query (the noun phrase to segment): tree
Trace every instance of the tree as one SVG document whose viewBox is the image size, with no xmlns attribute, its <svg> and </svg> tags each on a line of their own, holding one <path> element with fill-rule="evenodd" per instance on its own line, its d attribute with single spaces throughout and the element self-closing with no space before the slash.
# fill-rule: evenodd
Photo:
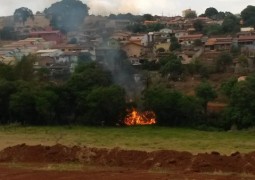
<svg viewBox="0 0 255 180">
<path fill-rule="evenodd" d="M 125 91 L 121 88 L 117 86 L 111 86 L 107 87 L 102 87 L 94 89 L 89 93 L 86 99 L 87 103 L 87 107 L 86 120 L 95 125 L 101 125 L 101 124 L 109 126 L 114 126 L 118 124 L 121 124 L 125 116 L 126 106 L 125 95 Z"/>
<path fill-rule="evenodd" d="M 219 55 L 216 60 L 216 67 L 218 72 L 225 72 L 227 68 L 228 65 L 229 67 L 230 63 L 231 65 L 233 61 L 231 55 L 227 53 L 223 53 Z"/>
<path fill-rule="evenodd" d="M 247 26 L 255 26 L 255 6 L 252 6 L 251 5 L 247 6 L 241 13 L 241 16 L 244 22 L 244 25 Z"/>
<path fill-rule="evenodd" d="M 14 82 L 7 81 L 3 79 L 1 79 L 0 82 L 0 108 L 0 124 L 4 124 L 9 122 L 10 118 L 10 108 L 9 110 L 10 99 L 11 95 L 15 93 L 16 91 L 16 87 Z"/>
<path fill-rule="evenodd" d="M 229 106 L 226 111 L 225 114 L 225 120 L 227 125 L 226 128 L 229 129 L 232 125 L 236 125 L 239 129 L 247 128 L 251 127 L 255 125 L 255 115 L 254 111 L 255 105 L 253 100 L 255 97 L 255 93 L 253 89 L 255 88 L 255 75 L 253 74 L 249 76 L 248 76 L 245 81 L 238 82 L 231 88 L 230 101 Z"/>
<path fill-rule="evenodd" d="M 35 102 L 36 97 L 35 92 L 31 86 L 26 83 L 21 85 L 24 87 L 18 89 L 18 92 L 14 94 L 11 95 L 10 100 L 10 110 L 13 122 L 18 122 L 22 124 L 37 125 L 40 123 L 37 120 L 36 101 Z"/>
<path fill-rule="evenodd" d="M 196 18 L 197 16 L 196 12 L 192 11 L 188 13 L 185 15 L 185 18 L 192 19 Z"/>
<path fill-rule="evenodd" d="M 0 39 L 3 40 L 16 40 L 17 38 L 17 33 L 14 28 L 13 26 L 4 26 L 0 31 Z"/>
<path fill-rule="evenodd" d="M 50 6 L 50 7 L 45 9 L 44 12 L 46 15 L 46 17 L 50 19 L 50 23 L 53 28 L 62 30 L 64 32 L 68 32 L 72 30 L 76 30 L 83 22 L 85 17 L 88 15 L 88 11 L 89 9 L 86 4 L 83 4 L 82 1 L 78 0 L 63 0 L 55 3 Z"/>
<path fill-rule="evenodd" d="M 144 21 L 153 21 L 154 19 L 154 17 L 150 14 L 144 14 L 143 17 Z"/>
<path fill-rule="evenodd" d="M 224 19 L 223 23 L 222 24 L 222 28 L 225 33 L 229 33 L 236 32 L 240 31 L 240 22 L 239 20 L 235 15 L 231 14 L 229 15 L 227 15 Z"/>
<path fill-rule="evenodd" d="M 193 97 L 186 96 L 176 91 L 167 89 L 163 87 L 154 86 L 145 90 L 143 93 L 143 104 L 145 109 L 147 110 L 151 110 L 155 112 L 157 119 L 157 124 L 159 125 L 178 126 L 184 126 L 191 125 L 199 121 L 200 117 L 199 113 L 200 109 L 199 105 L 196 99 Z"/>
<path fill-rule="evenodd" d="M 174 36 L 170 38 L 172 39 L 171 40 L 170 51 L 180 50 L 181 48 L 181 44 L 179 44 L 178 39 Z"/>
<path fill-rule="evenodd" d="M 214 35 L 219 35 L 223 33 L 222 26 L 218 24 L 213 24 L 206 26 L 204 29 L 204 33 L 209 36 Z"/>
<path fill-rule="evenodd" d="M 213 8 L 214 7 L 210 7 L 206 9 L 205 12 L 205 16 L 210 18 L 214 18 L 218 13 L 217 9 Z"/>
<path fill-rule="evenodd" d="M 23 24 L 24 26 L 24 23 L 28 20 L 26 19 L 31 18 L 33 21 L 34 17 L 33 12 L 29 9 L 25 7 L 21 7 L 21 8 L 16 9 L 14 13 L 14 21 L 17 22 L 22 22 Z"/>
<path fill-rule="evenodd" d="M 34 77 L 34 72 L 33 65 L 35 61 L 36 57 L 35 55 L 29 55 L 27 56 L 23 56 L 21 60 L 21 61 L 18 62 L 14 69 L 15 75 L 17 78 L 25 81 L 29 81 L 33 79 Z"/>
<path fill-rule="evenodd" d="M 202 105 L 204 109 L 205 114 L 207 114 L 207 106 L 208 102 L 213 100 L 217 97 L 217 93 L 216 92 L 211 85 L 207 82 L 202 82 L 201 84 L 196 87 L 195 92 L 196 96 L 201 100 Z"/>
<path fill-rule="evenodd" d="M 13 66 L 0 63 L 0 79 L 10 80 L 14 80 L 15 79 L 14 76 L 14 70 Z"/>
<path fill-rule="evenodd" d="M 232 93 L 233 88 L 236 86 L 238 81 L 237 82 L 237 78 L 231 78 L 225 81 L 221 84 L 221 88 L 220 89 L 221 91 L 225 96 L 230 98 Z"/>
<path fill-rule="evenodd" d="M 196 31 L 201 32 L 203 31 L 204 27 L 205 26 L 203 21 L 198 19 L 194 21 L 193 24 L 194 27 Z"/>
<path fill-rule="evenodd" d="M 183 71 L 183 66 L 181 60 L 178 58 L 174 58 L 168 57 L 167 61 L 168 61 L 165 65 L 161 67 L 160 72 L 163 76 L 169 76 L 167 77 L 173 80 L 175 80 L 179 79 Z"/>
</svg>

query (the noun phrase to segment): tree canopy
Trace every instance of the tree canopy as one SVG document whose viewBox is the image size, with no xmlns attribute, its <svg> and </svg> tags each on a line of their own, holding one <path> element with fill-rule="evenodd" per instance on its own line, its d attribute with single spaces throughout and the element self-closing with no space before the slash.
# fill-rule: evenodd
<svg viewBox="0 0 255 180">
<path fill-rule="evenodd" d="M 89 10 L 88 6 L 81 1 L 79 0 L 63 0 L 55 3 L 50 6 L 50 7 L 45 9 L 44 12 L 46 15 L 46 17 L 50 19 L 51 26 L 56 29 L 59 29 L 65 32 L 71 31 L 72 30 L 76 30 L 83 23 L 84 19 L 88 14 L 88 10 Z"/>
<path fill-rule="evenodd" d="M 24 24 L 27 20 L 29 18 L 34 19 L 34 16 L 32 10 L 29 9 L 25 7 L 21 7 L 21 8 L 16 9 L 14 13 L 14 21 L 16 22 L 20 22 Z"/>
<path fill-rule="evenodd" d="M 241 16 L 244 22 L 244 25 L 247 26 L 255 26 L 255 6 L 252 6 L 251 5 L 247 6 L 241 13 Z"/>
<path fill-rule="evenodd" d="M 218 13 L 218 10 L 213 7 L 210 7 L 206 9 L 204 14 L 206 15 L 204 16 L 211 18 L 215 17 Z"/>
</svg>

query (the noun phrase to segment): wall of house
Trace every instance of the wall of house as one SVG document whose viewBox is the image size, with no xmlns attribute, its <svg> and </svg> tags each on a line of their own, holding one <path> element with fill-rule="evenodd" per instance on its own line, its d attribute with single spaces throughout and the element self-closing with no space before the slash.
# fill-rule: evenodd
<svg viewBox="0 0 255 180">
<path fill-rule="evenodd" d="M 123 49 L 127 54 L 128 57 L 140 57 L 142 52 L 142 46 L 139 46 L 134 44 L 131 44 L 124 46 Z"/>
<path fill-rule="evenodd" d="M 160 48 L 162 48 L 166 51 L 164 52 L 169 52 L 170 44 L 171 43 L 159 43 L 161 44 L 157 44 L 154 46 L 154 50 L 155 52 Z"/>
</svg>

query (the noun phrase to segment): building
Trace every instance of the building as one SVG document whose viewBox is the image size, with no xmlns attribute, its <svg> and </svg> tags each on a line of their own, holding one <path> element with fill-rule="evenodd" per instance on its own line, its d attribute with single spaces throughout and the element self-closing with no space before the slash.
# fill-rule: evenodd
<svg viewBox="0 0 255 180">
<path fill-rule="evenodd" d="M 231 37 L 227 37 L 223 38 L 210 38 L 206 41 L 205 46 L 205 51 L 228 51 L 230 50 L 233 43 L 233 38 Z"/>
<path fill-rule="evenodd" d="M 29 33 L 29 37 L 34 38 L 42 38 L 47 41 L 54 41 L 58 44 L 64 42 L 65 38 L 63 34 L 59 31 L 34 31 Z"/>
</svg>

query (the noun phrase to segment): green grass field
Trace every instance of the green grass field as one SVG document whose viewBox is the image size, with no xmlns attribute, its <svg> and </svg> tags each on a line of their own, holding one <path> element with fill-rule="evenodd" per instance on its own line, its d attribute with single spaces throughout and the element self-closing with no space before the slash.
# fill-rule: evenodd
<svg viewBox="0 0 255 180">
<path fill-rule="evenodd" d="M 110 148 L 119 147 L 125 149 L 132 149 L 149 151 L 166 149 L 170 150 L 187 151 L 194 153 L 217 151 L 221 153 L 228 154 L 238 151 L 243 153 L 255 151 L 255 130 L 227 132 L 210 132 L 179 128 L 172 128 L 152 126 L 142 127 L 109 128 L 107 127 L 42 127 L 30 127 L 8 126 L 0 126 L 0 149 L 10 146 L 25 143 L 31 145 L 36 145 L 40 144 L 45 145 L 52 145 L 59 143 L 69 146 L 77 145 L 81 146 L 98 147 Z"/>
</svg>

